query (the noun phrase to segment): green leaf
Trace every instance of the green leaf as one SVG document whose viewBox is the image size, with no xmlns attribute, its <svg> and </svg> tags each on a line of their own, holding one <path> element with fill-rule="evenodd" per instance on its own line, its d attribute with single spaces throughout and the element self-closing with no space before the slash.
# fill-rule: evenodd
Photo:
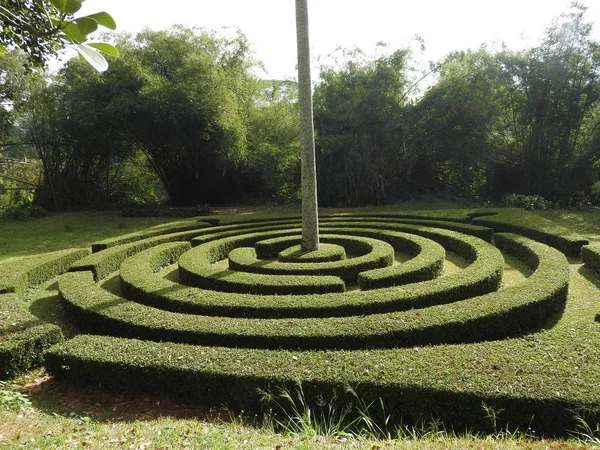
<svg viewBox="0 0 600 450">
<path fill-rule="evenodd" d="M 97 30 L 98 26 L 98 22 L 92 18 L 86 17 L 82 17 L 74 20 L 83 36 L 84 36 L 84 40 L 87 36 L 87 35 Z"/>
<path fill-rule="evenodd" d="M 4 56 L 5 55 L 7 50 L 6 46 L 5 46 L 1 44 L 0 45 L 0 56 Z"/>
<path fill-rule="evenodd" d="M 105 71 L 108 67 L 108 63 L 99 51 L 87 45 L 79 44 L 74 44 L 75 48 L 78 52 L 81 57 L 82 57 L 99 72 Z"/>
<path fill-rule="evenodd" d="M 63 26 L 62 30 L 67 40 L 72 42 L 77 43 L 81 42 L 85 40 L 86 36 L 82 34 L 81 30 L 75 22 L 68 22 Z"/>
<path fill-rule="evenodd" d="M 78 11 L 82 6 L 82 0 L 49 0 L 52 5 L 56 7 L 58 11 L 62 14 L 72 15 Z"/>
<path fill-rule="evenodd" d="M 116 49 L 113 45 L 106 43 L 91 43 L 87 44 L 89 47 L 93 47 L 101 51 L 102 52 L 111 56 L 117 57 L 119 56 L 119 52 L 117 48 Z"/>
<path fill-rule="evenodd" d="M 114 20 L 111 15 L 106 12 L 101 12 L 89 15 L 84 17 L 93 18 L 98 24 L 112 30 L 116 29 L 116 24 Z"/>
</svg>

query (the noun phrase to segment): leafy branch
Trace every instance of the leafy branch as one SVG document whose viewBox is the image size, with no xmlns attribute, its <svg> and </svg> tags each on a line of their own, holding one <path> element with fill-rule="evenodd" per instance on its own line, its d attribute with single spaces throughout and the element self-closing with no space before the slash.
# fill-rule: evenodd
<svg viewBox="0 0 600 450">
<path fill-rule="evenodd" d="M 97 30 L 99 26 L 112 30 L 116 29 L 116 24 L 111 15 L 106 12 L 101 12 L 79 17 L 74 16 L 80 9 L 84 0 L 13 0 L 4 3 L 0 8 L 0 20 L 3 25 L 0 35 L 0 56 L 4 55 L 9 46 L 18 46 L 28 53 L 30 59 L 34 64 L 41 65 L 47 56 L 53 54 L 60 48 L 72 48 L 98 71 L 107 70 L 108 64 L 103 54 L 118 57 L 120 52 L 112 45 L 104 42 L 87 42 L 89 35 Z"/>
</svg>

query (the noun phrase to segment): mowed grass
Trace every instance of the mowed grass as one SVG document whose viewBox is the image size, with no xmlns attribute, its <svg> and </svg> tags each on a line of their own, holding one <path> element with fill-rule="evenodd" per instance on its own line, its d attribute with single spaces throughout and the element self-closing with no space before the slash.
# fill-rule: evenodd
<svg viewBox="0 0 600 450">
<path fill-rule="evenodd" d="M 575 430 L 571 440 L 538 440 L 526 430 L 500 430 L 493 436 L 480 436 L 459 430 L 454 434 L 434 423 L 423 423 L 421 427 L 386 430 L 377 435 L 366 430 L 362 435 L 347 433 L 334 427 L 331 433 L 318 432 L 314 424 L 304 423 L 294 431 L 278 428 L 273 420 L 235 415 L 225 409 L 177 403 L 167 398 L 149 396 L 133 397 L 112 395 L 89 389 L 76 389 L 56 383 L 41 369 L 21 375 L 9 386 L 0 386 L 0 448 L 65 449 L 187 449 L 439 449 L 567 449 L 600 448 L 600 431 L 597 424 L 588 424 L 599 433 L 586 437 L 586 429 Z M 175 220 L 171 218 L 123 218 L 116 212 L 64 213 L 26 222 L 0 222 L 0 261 L 70 247 L 86 247 L 95 241 L 128 233 Z M 600 225 L 600 211 L 594 210 L 588 213 L 573 212 L 582 220 L 573 220 L 567 211 L 544 212 L 543 216 L 555 220 L 551 213 L 563 218 L 558 221 L 594 241 L 593 228 Z M 60 309 L 51 305 L 56 300 L 55 287 L 50 285 L 29 293 L 28 298 L 48 303 L 39 307 L 39 312 L 58 322 L 62 321 Z M 524 270 L 518 262 L 510 260 L 508 267 L 508 284 L 519 283 Z M 589 289 L 598 284 L 595 276 L 591 283 L 572 268 L 576 282 L 571 287 L 583 286 L 574 295 L 585 296 L 584 288 Z M 458 270 L 462 262 L 449 256 L 453 266 L 447 270 Z"/>
</svg>

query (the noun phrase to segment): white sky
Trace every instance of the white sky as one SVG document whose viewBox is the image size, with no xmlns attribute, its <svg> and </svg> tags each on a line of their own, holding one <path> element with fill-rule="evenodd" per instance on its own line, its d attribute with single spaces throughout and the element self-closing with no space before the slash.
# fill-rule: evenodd
<svg viewBox="0 0 600 450">
<path fill-rule="evenodd" d="M 537 43 L 552 18 L 568 10 L 571 0 L 504 0 L 500 1 L 478 0 L 415 0 L 411 1 L 393 0 L 308 0 L 312 59 L 332 53 L 339 46 L 348 48 L 359 47 L 369 52 L 378 41 L 387 42 L 391 51 L 407 46 L 416 33 L 425 40 L 426 50 L 423 54 L 415 50 L 414 56 L 420 63 L 440 59 L 453 50 L 478 49 L 482 43 L 504 42 L 513 50 Z M 247 37 L 258 59 L 263 62 L 271 78 L 296 78 L 295 0 L 173 0 L 169 2 L 149 0 L 87 0 L 77 16 L 107 10 L 117 22 L 117 30 L 135 33 L 146 27 L 158 30 L 177 24 L 215 29 L 223 27 L 238 27 Z M 593 37 L 600 42 L 600 0 L 581 0 L 588 7 L 587 20 L 595 23 Z"/>
</svg>

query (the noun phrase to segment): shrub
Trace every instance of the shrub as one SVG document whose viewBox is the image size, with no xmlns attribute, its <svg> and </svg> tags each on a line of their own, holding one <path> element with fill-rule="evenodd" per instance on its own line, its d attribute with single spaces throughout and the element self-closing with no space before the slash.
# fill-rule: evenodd
<svg viewBox="0 0 600 450">
<path fill-rule="evenodd" d="M 590 244 L 586 245 L 581 248 L 581 259 L 586 265 L 588 267 L 597 274 L 600 275 L 600 243 L 595 242 Z"/>
<path fill-rule="evenodd" d="M 489 211 L 490 214 L 474 217 L 472 222 L 492 228 L 496 232 L 505 232 L 521 234 L 535 240 L 545 243 L 558 249 L 569 256 L 579 256 L 583 245 L 585 245 L 589 242 L 580 235 L 569 230 L 546 219 L 518 209 L 501 209 L 503 210 Z"/>
<path fill-rule="evenodd" d="M 40 218 L 48 216 L 50 213 L 40 206 L 34 205 L 18 205 L 7 209 L 2 213 L 2 217 L 7 219 L 14 220 L 20 220 L 22 221 Z"/>
<path fill-rule="evenodd" d="M 0 265 L 0 293 L 15 292 L 19 292 L 42 283 L 61 273 L 65 272 L 74 262 L 84 257 L 90 253 L 88 249 L 67 249 L 59 251 L 23 258 Z"/>
<path fill-rule="evenodd" d="M 174 207 L 152 206 L 127 208 L 122 210 L 120 214 L 124 217 L 191 217 L 206 216 L 212 213 L 209 205 L 198 205 L 193 207 Z"/>
<path fill-rule="evenodd" d="M 522 208 L 528 210 L 546 210 L 552 208 L 552 203 L 547 200 L 543 197 L 539 195 L 528 195 L 512 193 L 508 193 L 503 196 L 502 202 L 503 206 L 511 208 Z"/>
<path fill-rule="evenodd" d="M 62 332 L 58 326 L 45 323 L 34 316 L 24 309 L 25 305 L 22 298 L 14 294 L 1 294 L 0 299 L 0 379 L 8 379 L 18 373 L 29 369 L 33 366 L 38 365 L 43 361 L 42 354 L 47 348 L 63 339 Z"/>
</svg>

